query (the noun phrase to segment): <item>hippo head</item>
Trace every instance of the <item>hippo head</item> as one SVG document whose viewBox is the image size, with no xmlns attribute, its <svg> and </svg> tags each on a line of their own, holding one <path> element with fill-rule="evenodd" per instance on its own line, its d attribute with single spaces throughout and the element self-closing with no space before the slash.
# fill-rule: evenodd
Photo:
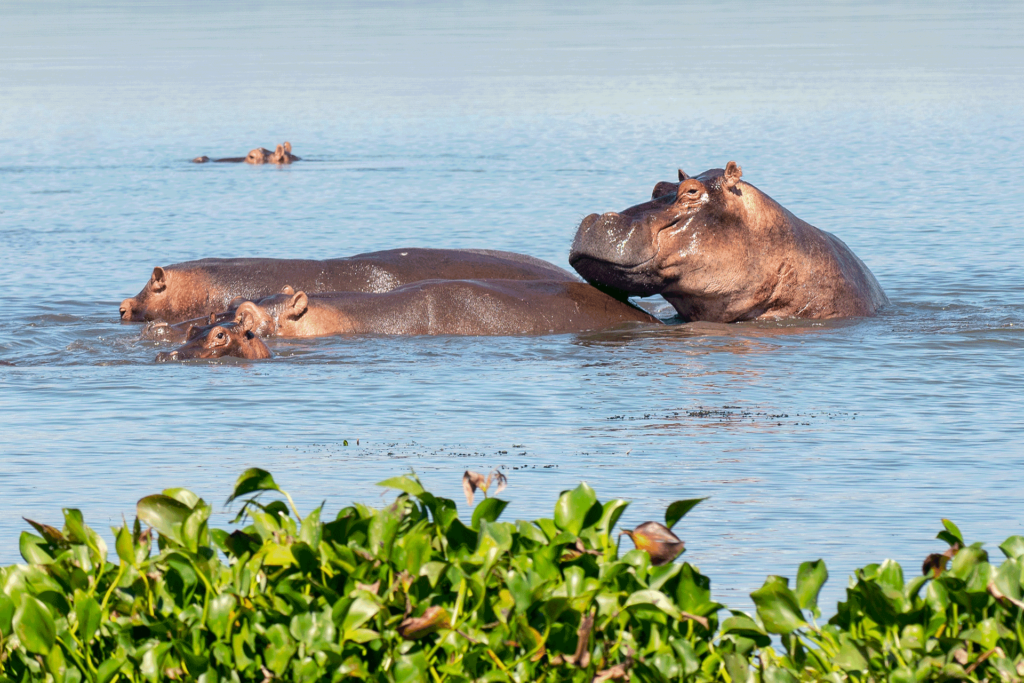
<svg viewBox="0 0 1024 683">
<path fill-rule="evenodd" d="M 257 165 L 272 163 L 274 154 L 271 151 L 264 148 L 256 148 L 249 152 L 245 159 L 245 163 Z"/>
<path fill-rule="evenodd" d="M 175 272 L 158 266 L 154 268 L 151 278 L 137 296 L 124 299 L 120 306 L 120 317 L 122 321 L 129 321 L 140 322 L 159 319 L 163 317 L 173 309 L 172 292 L 168 290 L 168 285 L 176 274 Z"/>
<path fill-rule="evenodd" d="M 757 306 L 750 303 L 763 279 L 760 271 L 768 260 L 762 258 L 772 220 L 751 219 L 751 199 L 766 198 L 765 211 L 785 210 L 741 180 L 742 170 L 731 160 L 724 169 L 712 169 L 692 178 L 680 169 L 678 183 L 660 182 L 655 186 L 651 200 L 618 213 L 592 214 L 583 219 L 574 240 L 569 257 L 570 264 L 587 280 L 618 295 L 663 295 L 685 319 L 727 321 L 756 317 Z"/>
<path fill-rule="evenodd" d="M 270 352 L 262 340 L 254 335 L 248 323 L 248 318 L 228 322 L 216 323 L 204 326 L 191 326 L 186 334 L 186 343 L 171 353 L 162 352 L 156 356 L 156 362 L 177 361 L 193 359 L 210 359 L 231 356 L 249 359 L 259 359 L 270 358 Z"/>
<path fill-rule="evenodd" d="M 309 298 L 304 291 L 295 292 L 292 287 L 286 286 L 280 294 L 263 298 L 257 303 L 247 301 L 239 305 L 236 313 L 237 319 L 245 319 L 248 326 L 260 337 L 266 337 L 274 335 L 291 336 L 306 336 L 302 329 L 303 322 L 308 322 Z"/>
</svg>

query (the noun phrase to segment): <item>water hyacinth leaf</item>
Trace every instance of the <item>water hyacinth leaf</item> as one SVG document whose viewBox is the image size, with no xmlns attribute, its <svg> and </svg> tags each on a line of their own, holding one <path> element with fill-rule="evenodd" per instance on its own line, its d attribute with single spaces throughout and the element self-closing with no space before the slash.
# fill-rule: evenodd
<svg viewBox="0 0 1024 683">
<path fill-rule="evenodd" d="M 607 536 L 611 534 L 619 519 L 629 505 L 628 501 L 621 499 L 614 499 L 603 504 L 601 517 L 597 525 L 597 532 Z"/>
<path fill-rule="evenodd" d="M 265 635 L 268 642 L 264 656 L 267 667 L 276 674 L 281 675 L 286 671 L 290 660 L 297 650 L 297 646 L 284 624 L 277 623 L 267 629 Z"/>
<path fill-rule="evenodd" d="M 68 534 L 69 540 L 74 543 L 87 544 L 89 540 L 89 535 L 86 530 L 86 526 L 84 522 L 83 516 L 80 510 L 71 508 L 63 508 L 63 512 L 65 519 L 65 524 Z"/>
<path fill-rule="evenodd" d="M 474 510 L 471 521 L 471 528 L 479 529 L 480 521 L 485 519 L 488 523 L 496 521 L 507 506 L 509 502 L 495 498 L 487 498 L 479 503 Z"/>
<path fill-rule="evenodd" d="M 999 547 L 1007 558 L 1019 558 L 1024 555 L 1024 536 L 1016 535 L 1007 538 Z"/>
<path fill-rule="evenodd" d="M 861 647 L 844 633 L 840 635 L 840 648 L 838 654 L 833 660 L 833 664 L 844 671 L 863 671 L 868 669 L 868 661 Z"/>
<path fill-rule="evenodd" d="M 45 604 L 28 593 L 22 595 L 21 603 L 14 615 L 12 621 L 12 629 L 28 652 L 36 654 L 48 654 L 56 642 L 56 628 L 54 620 Z"/>
<path fill-rule="evenodd" d="M 319 507 L 314 509 L 304 518 L 300 527 L 299 538 L 315 550 L 319 548 L 322 537 L 322 525 L 320 521 L 323 504 Z"/>
<path fill-rule="evenodd" d="M 23 517 L 23 519 L 31 525 L 49 543 L 61 547 L 66 547 L 69 541 L 59 530 L 52 526 L 36 522 L 30 519 Z"/>
<path fill-rule="evenodd" d="M 817 605 L 817 598 L 822 587 L 829 577 L 824 561 L 820 559 L 813 562 L 803 562 L 798 569 L 795 594 L 802 609 L 811 609 L 817 618 L 820 614 Z"/>
<path fill-rule="evenodd" d="M 597 500 L 596 492 L 584 482 L 571 491 L 563 492 L 555 505 L 554 520 L 558 528 L 577 535 L 583 530 L 588 513 Z"/>
<path fill-rule="evenodd" d="M 84 645 L 89 643 L 99 628 L 102 616 L 99 605 L 95 598 L 81 590 L 75 590 L 74 595 L 74 605 L 77 621 L 77 627 L 80 639 Z"/>
<path fill-rule="evenodd" d="M 176 499 L 160 494 L 155 494 L 140 499 L 137 504 L 137 515 L 140 520 L 158 531 L 165 538 L 173 541 L 179 545 L 184 545 L 181 532 L 183 524 L 191 513 L 191 509 Z"/>
<path fill-rule="evenodd" d="M 427 675 L 428 666 L 427 653 L 422 650 L 417 650 L 396 658 L 394 666 L 394 679 L 395 683 L 426 683 L 430 680 Z"/>
<path fill-rule="evenodd" d="M 963 548 L 957 552 L 952 561 L 949 571 L 952 575 L 962 580 L 966 580 L 974 568 L 980 563 L 989 561 L 987 552 L 983 550 L 979 542 L 968 547 Z"/>
<path fill-rule="evenodd" d="M 778 634 L 787 634 L 806 624 L 802 615 L 800 605 L 795 595 L 788 587 L 788 580 L 783 577 L 775 576 L 769 576 L 762 587 L 750 594 L 755 604 L 759 616 L 767 631 Z"/>
<path fill-rule="evenodd" d="M 161 680 L 162 674 L 167 656 L 173 645 L 170 643 L 160 643 L 147 650 L 143 656 L 139 670 L 145 679 L 154 683 Z"/>
<path fill-rule="evenodd" d="M 11 632 L 12 628 L 12 622 L 16 607 L 14 601 L 0 590 L 0 635 Z"/>
<path fill-rule="evenodd" d="M 707 497 L 694 499 L 679 500 L 670 504 L 666 510 L 665 515 L 665 524 L 670 530 L 681 519 L 700 503 L 708 498 Z"/>
<path fill-rule="evenodd" d="M 162 491 L 162 494 L 177 500 L 190 508 L 194 508 L 200 499 L 196 494 L 189 490 L 184 488 L 170 488 Z"/>
<path fill-rule="evenodd" d="M 44 539 L 28 532 L 22 532 L 19 539 L 19 550 L 22 557 L 27 563 L 38 565 L 43 565 L 52 564 L 54 560 L 48 551 L 45 546 L 48 545 Z"/>
<path fill-rule="evenodd" d="M 232 611 L 236 605 L 236 598 L 232 595 L 228 593 L 223 593 L 215 597 L 209 602 L 209 611 L 207 619 L 207 626 L 214 635 L 216 637 L 221 639 L 226 637 Z"/>
<path fill-rule="evenodd" d="M 958 544 L 962 547 L 966 545 L 959 529 L 953 522 L 947 519 L 941 519 L 944 529 L 937 534 L 936 538 L 945 541 L 951 546 Z"/>
<path fill-rule="evenodd" d="M 356 598 L 349 607 L 342 622 L 341 629 L 346 634 L 360 627 L 376 615 L 380 608 L 376 603 L 365 597 L 360 596 Z"/>
<path fill-rule="evenodd" d="M 398 476 L 377 483 L 376 485 L 382 487 L 396 489 L 402 491 L 418 498 L 424 494 L 424 490 L 422 484 L 416 479 L 406 476 Z"/>
<path fill-rule="evenodd" d="M 206 522 L 212 512 L 212 508 L 201 501 L 192 508 L 190 513 L 186 518 L 182 525 L 181 532 L 182 538 L 187 548 L 193 552 L 197 552 L 199 546 L 203 544 L 205 534 Z"/>
<path fill-rule="evenodd" d="M 125 524 L 120 528 L 111 528 L 115 536 L 115 549 L 117 554 L 121 561 L 130 566 L 137 566 L 137 561 L 132 534 Z"/>
<path fill-rule="evenodd" d="M 98 665 L 96 679 L 98 683 L 109 683 L 126 661 L 124 656 L 112 656 Z"/>
<path fill-rule="evenodd" d="M 242 496 L 255 492 L 271 490 L 276 491 L 281 491 L 271 475 L 268 471 L 258 468 L 251 468 L 244 471 L 237 480 L 231 496 L 227 499 L 226 504 Z"/>
<path fill-rule="evenodd" d="M 962 638 L 978 644 L 986 650 L 991 650 L 997 646 L 999 638 L 999 632 L 996 619 L 988 618 L 976 624 L 974 628 L 963 631 L 960 636 Z"/>
<path fill-rule="evenodd" d="M 631 594 L 624 604 L 624 608 L 627 608 L 639 605 L 653 605 L 675 619 L 680 620 L 683 618 L 679 611 L 673 604 L 665 594 L 660 591 L 652 590 L 648 590 L 637 591 Z"/>
</svg>

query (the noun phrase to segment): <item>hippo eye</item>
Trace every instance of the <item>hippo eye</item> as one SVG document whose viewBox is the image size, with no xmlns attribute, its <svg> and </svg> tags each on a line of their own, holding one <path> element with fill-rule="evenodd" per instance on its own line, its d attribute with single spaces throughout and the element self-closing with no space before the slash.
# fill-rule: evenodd
<svg viewBox="0 0 1024 683">
<path fill-rule="evenodd" d="M 223 339 L 224 337 L 224 333 L 221 332 L 216 335 L 217 340 L 218 339 Z"/>
<path fill-rule="evenodd" d="M 695 196 L 697 195 L 698 191 L 696 188 L 690 188 L 687 192 L 688 195 Z"/>
</svg>

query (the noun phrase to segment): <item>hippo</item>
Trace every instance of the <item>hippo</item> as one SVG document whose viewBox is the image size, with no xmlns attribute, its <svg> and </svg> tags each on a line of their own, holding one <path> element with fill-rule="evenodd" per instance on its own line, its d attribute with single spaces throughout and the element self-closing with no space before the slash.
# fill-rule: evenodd
<svg viewBox="0 0 1024 683">
<path fill-rule="evenodd" d="M 381 293 L 412 282 L 430 279 L 494 279 L 580 281 L 575 275 L 546 261 L 515 253 L 485 250 L 455 250 L 410 248 L 367 253 L 345 258 L 322 260 L 301 260 L 256 258 L 206 259 L 154 268 L 151 278 L 138 295 L 124 300 L 120 306 L 120 320 L 141 322 L 155 320 L 175 323 L 226 311 L 232 299 L 239 297 L 254 300 L 276 293 L 289 284 L 308 293 L 355 291 Z"/>
<path fill-rule="evenodd" d="M 589 282 L 617 296 L 661 294 L 685 321 L 731 322 L 792 317 L 814 319 L 872 316 L 889 301 L 868 267 L 838 238 L 799 219 L 753 185 L 741 181 L 742 169 L 733 160 L 723 169 L 712 169 L 692 178 L 680 169 L 677 182 L 658 182 L 650 200 L 619 213 L 592 214 L 581 220 L 568 261 Z"/>
<path fill-rule="evenodd" d="M 259 338 L 275 336 L 289 338 L 363 334 L 388 335 L 512 335 L 557 334 L 601 330 L 632 324 L 661 325 L 658 319 L 639 308 L 616 299 L 583 282 L 560 281 L 468 280 L 431 280 L 412 283 L 385 293 L 339 292 L 312 294 L 291 291 L 243 303 L 236 308 L 234 336 L 250 333 Z M 157 360 L 194 358 L 208 348 L 210 331 L 225 328 L 225 322 L 215 322 L 201 327 L 192 324 L 186 332 L 186 343 L 173 354 L 161 354 Z M 224 354 L 252 358 L 253 349 L 240 341 L 224 347 Z"/>
<path fill-rule="evenodd" d="M 242 320 L 212 324 L 201 329 L 194 327 L 189 330 L 190 341 L 181 348 L 170 353 L 162 352 L 157 355 L 156 362 L 177 361 L 192 359 L 212 359 L 228 356 L 233 356 L 248 359 L 263 359 L 270 358 L 271 354 L 265 343 L 251 332 L 251 320 L 247 318 Z"/>
<path fill-rule="evenodd" d="M 211 160 L 207 155 L 194 158 L 192 163 L 205 163 L 213 161 L 215 163 L 246 163 L 255 165 L 272 164 L 289 164 L 302 159 L 290 153 L 292 149 L 290 143 L 286 141 L 281 145 L 277 145 L 274 152 L 261 147 L 250 151 L 246 157 L 223 158 Z"/>
</svg>

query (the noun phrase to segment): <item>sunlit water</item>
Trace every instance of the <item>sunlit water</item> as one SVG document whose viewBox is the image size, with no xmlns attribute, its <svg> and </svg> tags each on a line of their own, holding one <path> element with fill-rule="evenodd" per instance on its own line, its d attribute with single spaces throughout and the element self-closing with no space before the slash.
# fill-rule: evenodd
<svg viewBox="0 0 1024 683">
<path fill-rule="evenodd" d="M 33 3 L 0 5 L 0 359 L 15 365 L 0 368 L 0 562 L 15 562 L 22 515 L 56 525 L 62 506 L 80 507 L 96 528 L 119 523 L 142 495 L 183 484 L 220 506 L 238 473 L 248 465 L 269 468 L 303 508 L 382 500 L 374 482 L 414 469 L 432 490 L 459 499 L 462 470 L 506 469 L 510 519 L 549 515 L 558 492 L 586 479 L 602 496 L 632 499 L 624 525 L 658 518 L 671 500 L 710 495 L 677 529 L 722 602 L 742 607 L 769 572 L 793 576 L 800 561 L 824 557 L 832 574 L 822 599 L 829 612 L 853 567 L 892 556 L 914 573 L 945 516 L 991 548 L 1009 534 L 1024 533 L 1024 270 L 1024 136 L 1024 6 L 840 5 L 762 9 L 749 4 L 546 6 L 377 4 L 252 10 L 249 4 L 133 4 L 90 9 Z M 140 290 L 153 266 L 210 256 L 333 257 L 398 246 L 483 247 L 529 253 L 562 265 L 580 217 L 637 204 L 680 166 L 691 173 L 740 162 L 745 177 L 802 218 L 841 237 L 870 266 L 893 302 L 877 319 L 810 324 L 678 325 L 611 333 L 517 338 L 370 338 L 271 341 L 272 361 L 155 365 L 152 358 L 167 346 L 138 339 L 139 326 L 119 324 L 116 303 Z M 235 156 L 288 139 L 304 161 L 287 168 L 189 164 L 194 155 Z M 672 324 L 671 311 L 660 299 L 645 304 Z"/>
</svg>

